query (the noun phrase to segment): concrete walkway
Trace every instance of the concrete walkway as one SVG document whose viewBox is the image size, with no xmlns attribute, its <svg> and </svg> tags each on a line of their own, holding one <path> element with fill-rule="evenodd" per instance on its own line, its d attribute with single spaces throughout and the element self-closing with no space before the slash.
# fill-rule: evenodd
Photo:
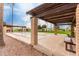
<svg viewBox="0 0 79 59">
<path fill-rule="evenodd" d="M 58 56 L 56 55 L 61 56 L 65 56 L 74 55 L 76 54 L 65 50 L 64 38 L 67 36 L 63 35 L 59 35 L 61 34 L 57 35 L 45 33 L 38 33 L 38 45 L 34 46 L 34 48 L 48 55 L 53 55 Z M 26 43 L 31 44 L 31 33 L 27 32 L 27 33 L 20 32 L 22 33 L 6 33 L 7 35 L 17 39 L 18 40 L 22 41 Z M 74 46 L 74 48 L 75 48 L 75 47 Z"/>
<path fill-rule="evenodd" d="M 76 54 L 69 51 L 65 50 L 65 46 L 64 39 L 66 36 L 60 35 L 50 35 L 48 36 L 43 39 L 39 39 L 38 43 L 40 43 L 36 46 L 35 47 L 36 49 L 46 53 L 46 54 L 50 55 L 59 56 L 71 56 Z M 45 47 L 42 49 L 40 48 Z M 75 47 L 74 46 L 74 48 L 75 48 Z M 44 51 L 42 51 L 42 50 L 43 50 Z"/>
<path fill-rule="evenodd" d="M 24 43 L 11 37 L 4 35 L 4 39 L 5 45 L 4 47 L 0 47 L 0 56 L 44 56 L 46 54 L 43 54 L 32 47 L 28 44 L 26 43 Z"/>
</svg>

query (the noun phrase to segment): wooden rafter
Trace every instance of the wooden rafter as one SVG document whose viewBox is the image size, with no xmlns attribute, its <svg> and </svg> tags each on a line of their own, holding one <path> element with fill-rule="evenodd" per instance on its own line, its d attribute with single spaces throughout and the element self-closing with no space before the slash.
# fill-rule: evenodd
<svg viewBox="0 0 79 59">
<path fill-rule="evenodd" d="M 74 12 L 69 12 L 71 13 L 62 14 L 55 16 L 57 15 L 50 17 L 46 17 L 46 19 L 57 18 L 64 17 L 68 16 L 73 15 L 76 13 Z"/>
<path fill-rule="evenodd" d="M 51 14 L 53 13 L 45 15 L 44 18 L 55 16 L 68 13 L 73 12 L 75 12 L 76 7 L 69 9 L 56 13 L 55 13 Z"/>
<path fill-rule="evenodd" d="M 77 5 L 75 4 L 68 4 L 64 5 L 54 9 L 50 9 L 49 11 L 41 13 L 41 14 L 35 16 L 37 17 L 41 17 L 51 13 L 54 14 L 52 13 L 56 13 L 69 9 L 73 8 Z"/>
<path fill-rule="evenodd" d="M 29 11 L 28 14 L 30 14 L 36 17 L 49 22 L 53 23 L 57 22 L 55 23 L 61 23 L 72 22 L 73 18 L 74 17 L 77 5 L 78 4 L 73 3 L 69 4 L 70 3 L 53 3 L 55 4 L 51 3 L 47 3 L 43 4 Z"/>
</svg>

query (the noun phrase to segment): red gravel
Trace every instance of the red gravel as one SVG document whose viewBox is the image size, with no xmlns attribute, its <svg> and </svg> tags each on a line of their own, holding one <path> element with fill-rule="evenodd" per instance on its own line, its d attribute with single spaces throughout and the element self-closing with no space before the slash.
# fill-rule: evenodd
<svg viewBox="0 0 79 59">
<path fill-rule="evenodd" d="M 5 56 L 42 56 L 43 54 L 30 46 L 29 44 L 26 44 L 15 39 L 7 36 L 5 34 L 4 39 L 5 45 L 2 49 L 0 46 L 0 55 Z"/>
</svg>

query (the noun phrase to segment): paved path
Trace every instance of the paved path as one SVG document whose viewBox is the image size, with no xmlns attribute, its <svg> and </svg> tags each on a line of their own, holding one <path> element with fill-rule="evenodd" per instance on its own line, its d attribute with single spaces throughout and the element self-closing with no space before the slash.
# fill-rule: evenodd
<svg viewBox="0 0 79 59">
<path fill-rule="evenodd" d="M 42 46 L 42 47 L 45 47 L 45 49 L 48 49 L 47 51 L 44 52 L 46 52 L 49 53 L 49 55 L 55 55 L 55 56 L 72 56 L 76 54 L 69 51 L 68 51 L 65 49 L 65 43 L 64 43 L 64 40 L 66 36 L 63 36 L 63 35 L 49 35 L 49 36 L 47 36 L 44 39 L 41 39 L 38 41 L 39 45 L 37 45 L 40 48 Z M 75 46 L 73 48 L 75 50 Z M 39 45 L 41 45 L 39 46 Z M 41 50 L 41 49 L 40 49 Z M 48 52 L 47 52 L 48 51 Z"/>
<path fill-rule="evenodd" d="M 2 49 L 0 46 L 0 55 L 11 56 L 41 56 L 45 54 L 43 54 L 30 46 L 30 45 L 24 43 L 10 37 L 5 35 L 4 38 L 5 45 Z"/>
<path fill-rule="evenodd" d="M 38 45 L 35 46 L 35 48 L 41 51 L 46 54 L 51 55 L 56 55 L 60 56 L 58 55 L 63 56 L 75 55 L 76 54 L 65 50 L 65 47 L 64 40 L 66 36 L 64 35 L 57 34 L 59 35 L 57 35 L 45 33 L 38 33 Z M 20 33 L 17 32 L 13 32 L 15 33 L 7 33 L 7 35 L 17 39 L 17 40 L 22 41 L 26 43 L 31 44 L 31 33 L 27 32 L 26 33 L 20 32 L 22 33 L 18 32 Z M 75 48 L 75 47 L 74 46 L 74 48 Z"/>
</svg>

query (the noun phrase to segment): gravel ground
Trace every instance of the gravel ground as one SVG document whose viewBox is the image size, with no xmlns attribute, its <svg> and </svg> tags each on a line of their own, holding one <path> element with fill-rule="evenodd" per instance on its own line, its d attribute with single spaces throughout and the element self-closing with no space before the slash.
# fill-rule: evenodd
<svg viewBox="0 0 79 59">
<path fill-rule="evenodd" d="M 3 56 L 43 56 L 44 54 L 31 47 L 29 44 L 26 44 L 15 39 L 8 36 L 4 35 L 4 39 L 5 45 L 4 47 L 0 47 L 0 55 Z"/>
</svg>

